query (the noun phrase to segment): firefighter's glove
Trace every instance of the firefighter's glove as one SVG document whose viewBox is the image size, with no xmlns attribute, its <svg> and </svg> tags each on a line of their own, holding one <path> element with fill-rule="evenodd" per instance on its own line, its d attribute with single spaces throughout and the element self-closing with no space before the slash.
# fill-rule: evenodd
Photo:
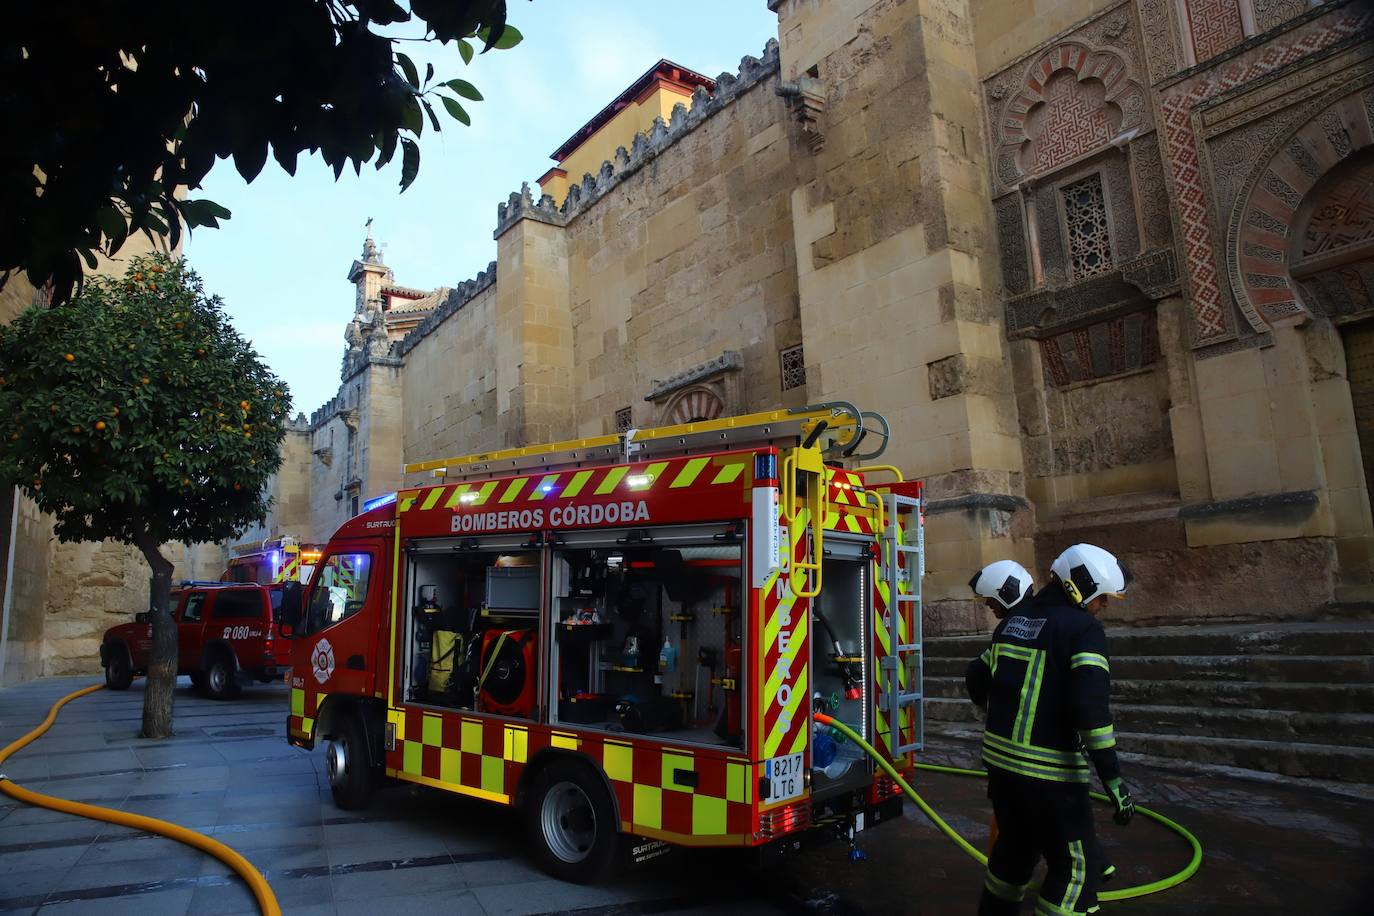
<svg viewBox="0 0 1374 916">
<path fill-rule="evenodd" d="M 1132 797 L 1123 784 L 1121 778 L 1114 778 L 1104 783 L 1107 792 L 1115 807 L 1113 818 L 1114 822 L 1121 826 L 1127 826 L 1134 815 L 1135 807 Z"/>
</svg>

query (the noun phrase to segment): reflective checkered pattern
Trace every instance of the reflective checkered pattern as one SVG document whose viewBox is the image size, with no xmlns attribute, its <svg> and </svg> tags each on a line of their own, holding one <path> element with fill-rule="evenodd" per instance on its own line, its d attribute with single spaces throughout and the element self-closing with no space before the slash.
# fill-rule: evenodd
<svg viewBox="0 0 1374 916">
<path fill-rule="evenodd" d="M 753 802 L 758 769 L 743 758 L 705 749 L 675 748 L 652 742 L 464 714 L 406 708 L 390 710 L 388 720 L 395 733 L 394 749 L 386 753 L 386 771 L 388 775 L 500 803 L 512 803 L 527 765 L 541 752 L 553 749 L 583 756 L 603 770 L 615 796 L 623 831 L 685 844 L 744 845 L 754 842 Z"/>
</svg>

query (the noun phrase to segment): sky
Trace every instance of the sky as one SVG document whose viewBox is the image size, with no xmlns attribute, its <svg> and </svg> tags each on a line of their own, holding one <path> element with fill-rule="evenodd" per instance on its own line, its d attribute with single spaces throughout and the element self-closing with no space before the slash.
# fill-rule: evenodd
<svg viewBox="0 0 1374 916">
<path fill-rule="evenodd" d="M 205 280 L 207 290 L 222 297 L 234 327 L 249 339 L 273 371 L 290 385 L 295 409 L 310 414 L 336 393 L 344 347 L 343 331 L 354 310 L 354 288 L 346 279 L 349 266 L 360 255 L 367 218 L 398 284 L 425 289 L 452 285 L 474 276 L 495 258 L 496 205 L 527 180 L 537 195 L 536 179 L 551 166 L 550 153 L 661 57 L 712 77 L 737 70 L 742 55 L 761 56 L 765 42 L 776 35 L 776 19 L 764 0 L 695 0 L 690 5 L 658 0 L 509 0 L 509 19 L 525 36 L 517 48 L 479 55 L 466 67 L 454 47 L 410 41 L 402 43 L 423 74 L 426 61 L 434 62 L 437 80 L 460 76 L 477 85 L 485 100 L 465 104 L 474 124 L 466 128 L 440 112 L 443 132 L 423 132 L 419 178 L 404 194 L 399 192 L 400 156 L 379 172 L 366 164 L 360 177 L 348 169 L 338 181 L 318 158 L 302 158 L 295 177 L 287 176 L 272 159 L 250 186 L 244 183 L 230 161 L 219 161 L 194 197 L 208 197 L 234 213 L 219 229 L 197 229 L 184 250 L 191 265 Z"/>
</svg>

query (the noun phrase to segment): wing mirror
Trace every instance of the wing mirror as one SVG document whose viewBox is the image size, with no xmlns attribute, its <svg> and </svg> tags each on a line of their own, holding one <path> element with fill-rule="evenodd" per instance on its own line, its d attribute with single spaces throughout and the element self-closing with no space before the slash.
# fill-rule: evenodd
<svg viewBox="0 0 1374 916">
<path fill-rule="evenodd" d="M 296 630 L 299 626 L 303 602 L 303 588 L 299 582 L 288 582 L 283 585 L 281 604 L 277 614 L 277 627 L 279 634 L 285 638 L 292 638 Z"/>
</svg>

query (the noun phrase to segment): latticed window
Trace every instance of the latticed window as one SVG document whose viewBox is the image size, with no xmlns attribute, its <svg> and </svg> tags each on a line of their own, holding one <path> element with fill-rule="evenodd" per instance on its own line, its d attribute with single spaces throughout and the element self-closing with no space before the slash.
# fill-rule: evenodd
<svg viewBox="0 0 1374 916">
<path fill-rule="evenodd" d="M 803 349 L 802 344 L 780 350 L 781 376 L 781 386 L 783 391 L 804 387 L 806 383 L 806 375 Z"/>
<path fill-rule="evenodd" d="M 1072 278 L 1076 280 L 1091 277 L 1109 270 L 1112 265 L 1112 258 L 1106 202 L 1100 175 L 1094 174 L 1062 188 Z"/>
<path fill-rule="evenodd" d="M 627 431 L 632 428 L 632 415 L 630 406 L 616 410 L 615 417 L 615 428 L 618 433 L 622 433 Z"/>
</svg>

